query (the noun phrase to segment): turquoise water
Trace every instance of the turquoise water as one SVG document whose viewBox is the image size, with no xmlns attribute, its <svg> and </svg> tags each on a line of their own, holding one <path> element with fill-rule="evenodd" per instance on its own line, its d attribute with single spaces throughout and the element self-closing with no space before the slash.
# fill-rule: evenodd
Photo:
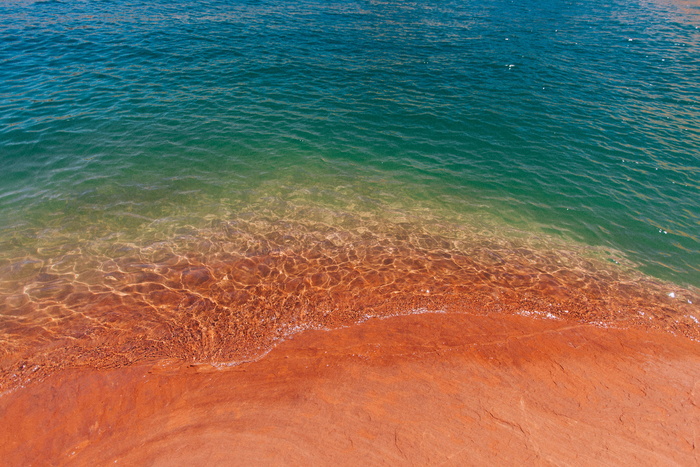
<svg viewBox="0 0 700 467">
<path fill-rule="evenodd" d="M 700 6 L 662 1 L 559 1 L 523 2 L 492 0 L 446 1 L 61 1 L 4 1 L 0 6 L 0 277 L 5 316 L 32 316 L 45 326 L 61 321 L 82 306 L 78 294 L 140 264 L 167 264 L 161 250 L 209 264 L 243 252 L 278 251 L 287 240 L 277 239 L 274 247 L 252 247 L 263 235 L 287 235 L 296 246 L 347 238 L 399 239 L 410 238 L 447 236 L 477 257 L 481 247 L 519 242 L 541 251 L 573 251 L 687 287 L 700 283 Z M 4 335 L 17 339 L 19 318 Z M 230 250 L 217 250 L 225 229 Z"/>
<path fill-rule="evenodd" d="M 421 201 L 434 200 L 449 211 L 485 211 L 523 230 L 538 229 L 579 242 L 618 249 L 648 273 L 681 283 L 700 285 L 700 202 L 699 189 L 700 107 L 700 9 L 661 2 L 511 2 L 482 0 L 462 2 L 240 2 L 4 2 L 0 10 L 0 168 L 0 215 L 4 240 L 57 216 L 79 231 L 90 218 L 104 219 L 110 230 L 134 229 L 180 210 L 218 211 L 213 204 L 239 200 L 262 183 L 284 178 L 291 185 L 313 187 L 338 180 L 356 186 L 357 196 L 376 189 Z M 115 212 L 127 209 L 134 215 L 127 220 Z"/>
</svg>

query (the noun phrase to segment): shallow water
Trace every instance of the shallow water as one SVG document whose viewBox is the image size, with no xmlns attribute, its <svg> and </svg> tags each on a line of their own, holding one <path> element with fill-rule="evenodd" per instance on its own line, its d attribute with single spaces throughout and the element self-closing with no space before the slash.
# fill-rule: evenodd
<svg viewBox="0 0 700 467">
<path fill-rule="evenodd" d="M 159 2 L 14 1 L 0 4 L 0 331 L 4 380 L 38 369 L 71 364 L 120 365 L 141 359 L 167 357 L 226 362 L 262 351 L 275 339 L 301 328 L 345 324 L 378 314 L 406 313 L 418 309 L 524 313 L 604 323 L 638 323 L 698 336 L 700 272 L 699 111 L 700 10 L 697 5 L 660 2 L 541 2 L 535 4 L 482 0 L 465 2 L 319 1 Z"/>
</svg>

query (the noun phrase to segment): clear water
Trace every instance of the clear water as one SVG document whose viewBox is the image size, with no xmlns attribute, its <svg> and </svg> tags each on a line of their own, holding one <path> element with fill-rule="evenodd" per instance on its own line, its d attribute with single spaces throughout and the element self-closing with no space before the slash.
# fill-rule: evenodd
<svg viewBox="0 0 700 467">
<path fill-rule="evenodd" d="M 160 273 L 171 256 L 199 262 L 221 285 L 229 275 L 216 268 L 232 258 L 281 251 L 282 245 L 304 252 L 332 240 L 336 249 L 365 238 L 424 248 L 420 238 L 449 239 L 449 249 L 478 257 L 499 249 L 501 256 L 513 254 L 512 267 L 530 267 L 513 245 L 526 245 L 540 259 L 555 251 L 560 259 L 575 251 L 571 271 L 592 257 L 643 279 L 642 273 L 686 288 L 700 286 L 700 7 L 696 4 L 619 0 L 517 2 L 497 0 L 437 1 L 61 1 L 6 1 L 0 4 L 0 278 L 6 343 L 18 341 L 30 321 L 51 332 L 38 339 L 43 345 L 63 336 L 58 324 L 95 318 L 79 294 L 98 291 L 115 272 L 141 268 Z M 124 283 L 159 282 L 139 276 Z M 181 286 L 172 313 L 186 296 Z M 100 330 L 116 322 L 100 317 Z"/>
</svg>

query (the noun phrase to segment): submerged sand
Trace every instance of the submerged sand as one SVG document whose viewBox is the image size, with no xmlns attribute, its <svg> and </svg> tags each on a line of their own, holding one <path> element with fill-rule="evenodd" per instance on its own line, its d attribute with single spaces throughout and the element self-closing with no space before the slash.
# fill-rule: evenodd
<svg viewBox="0 0 700 467">
<path fill-rule="evenodd" d="M 5 428 L 0 433 L 0 457 L 5 465 L 271 465 L 358 465 L 461 465 L 482 463 L 604 465 L 692 465 L 699 462 L 700 378 L 700 342 L 656 330 L 604 328 L 560 319 L 544 319 L 500 314 L 482 315 L 428 313 L 381 319 L 330 331 L 305 331 L 281 343 L 260 360 L 224 368 L 165 361 L 114 369 L 67 369 L 0 397 L 0 411 Z"/>
<path fill-rule="evenodd" d="M 345 228 L 309 223 L 240 221 L 218 224 L 208 232 L 198 231 L 172 241 L 107 247 L 105 253 L 86 247 L 69 254 L 32 261 L 20 256 L 0 269 L 0 393 L 71 368 L 109 369 L 168 359 L 194 363 L 230 363 L 257 357 L 271 348 L 278 340 L 306 329 L 329 329 L 356 324 L 368 318 L 410 313 L 416 310 L 459 312 L 484 315 L 494 313 L 551 317 L 571 322 L 662 330 L 700 340 L 700 292 L 651 278 L 617 264 L 613 257 L 593 255 L 591 249 L 575 245 L 558 245 L 532 237 L 512 238 L 457 232 L 428 233 L 418 224 L 378 223 Z"/>
<path fill-rule="evenodd" d="M 178 234 L 171 242 L 95 246 L 31 261 L 19 255 L 0 269 L 0 417 L 0 458 L 5 465 L 152 465 L 381 464 L 456 465 L 488 463 L 595 464 L 697 464 L 695 428 L 700 417 L 700 292 L 641 275 L 608 254 L 600 255 L 587 248 L 526 237 L 504 237 L 415 224 L 350 221 L 351 226 L 254 220 L 214 224 L 209 231 Z"/>
</svg>

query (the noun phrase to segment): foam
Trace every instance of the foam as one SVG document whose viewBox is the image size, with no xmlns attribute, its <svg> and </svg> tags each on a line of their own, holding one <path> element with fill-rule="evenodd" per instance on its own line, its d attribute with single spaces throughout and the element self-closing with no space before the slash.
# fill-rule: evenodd
<svg viewBox="0 0 700 467">
<path fill-rule="evenodd" d="M 269 350 L 278 341 L 305 329 L 332 329 L 379 317 L 428 312 L 487 314 L 524 314 L 540 319 L 562 319 L 608 326 L 635 326 L 667 330 L 698 339 L 700 334 L 695 316 L 700 298 L 696 292 L 658 281 L 591 255 L 587 250 L 526 238 L 480 235 L 432 226 L 432 232 L 421 224 L 364 218 L 344 221 L 345 227 L 312 220 L 278 219 L 252 216 L 247 219 L 214 222 L 207 228 L 191 228 L 170 239 L 155 242 L 112 244 L 108 248 L 76 247 L 68 253 L 40 258 L 18 257 L 0 270 L 0 340 L 3 349 L 0 364 L 0 388 L 6 389 L 61 368 L 81 366 L 112 368 L 149 360 L 168 359 L 223 365 L 255 359 Z"/>
</svg>

